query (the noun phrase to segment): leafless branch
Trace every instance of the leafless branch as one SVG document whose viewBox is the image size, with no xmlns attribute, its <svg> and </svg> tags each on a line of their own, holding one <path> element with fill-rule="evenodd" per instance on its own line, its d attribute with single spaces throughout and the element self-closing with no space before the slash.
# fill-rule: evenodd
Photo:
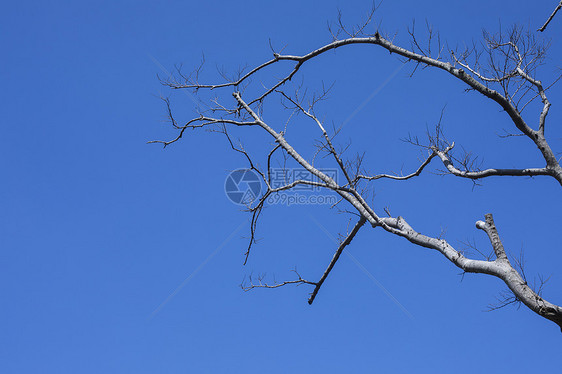
<svg viewBox="0 0 562 374">
<path fill-rule="evenodd" d="M 316 283 L 307 281 L 300 276 L 296 269 L 292 271 L 297 275 L 298 279 L 290 281 L 286 281 L 279 283 L 275 282 L 271 284 L 266 283 L 263 281 L 265 276 L 258 276 L 256 283 L 250 274 L 249 278 L 247 283 L 245 279 L 240 286 L 246 292 L 256 288 L 278 288 L 287 285 L 292 285 L 294 284 L 299 285 L 303 284 L 316 285 Z"/>
<path fill-rule="evenodd" d="M 435 154 L 440 158 L 444 165 L 450 173 L 456 176 L 471 179 L 480 179 L 492 176 L 537 176 L 541 175 L 550 177 L 551 173 L 547 168 L 536 168 L 514 169 L 489 169 L 477 171 L 466 171 L 460 170 L 454 166 L 448 154 L 449 151 L 453 149 L 454 145 L 454 141 L 451 145 L 444 150 L 434 149 Z"/>
<path fill-rule="evenodd" d="M 562 0 L 556 7 L 552 13 L 543 25 L 537 31 L 543 32 L 554 17 L 558 11 L 562 8 Z"/>
<path fill-rule="evenodd" d="M 485 34 L 483 50 L 475 46 L 462 52 L 451 51 L 451 61 L 444 60 L 442 53 L 444 48 L 439 36 L 430 25 L 426 24 L 428 43 L 422 43 L 413 26 L 410 32 L 411 48 L 407 49 L 397 45 L 392 37 L 384 36 L 378 31 L 368 35 L 365 30 L 373 17 L 369 15 L 366 22 L 351 28 L 344 25 L 340 15 L 338 19 L 339 30 L 334 33 L 332 42 L 301 56 L 273 52 L 273 58 L 244 74 L 241 69 L 233 79 L 224 75 L 225 83 L 213 84 L 200 84 L 198 70 L 192 75 L 180 75 L 184 82 L 168 81 L 164 83 L 174 89 L 215 90 L 229 87 L 234 89 L 232 109 L 214 100 L 214 107 L 180 126 L 172 114 L 169 101 L 165 100 L 169 119 L 179 135 L 169 141 L 152 141 L 166 146 L 179 140 L 187 129 L 210 128 L 224 134 L 233 150 L 243 155 L 251 168 L 259 174 L 266 186 L 264 194 L 247 207 L 252 216 L 250 226 L 250 240 L 246 254 L 246 260 L 255 241 L 256 225 L 270 195 L 290 190 L 301 184 L 312 185 L 339 195 L 342 211 L 350 212 L 359 217 L 355 226 L 340 244 L 327 268 L 318 282 L 311 282 L 304 279 L 296 272 L 298 279 L 280 283 L 266 284 L 260 276 L 257 282 L 241 286 L 246 290 L 257 288 L 275 288 L 291 284 L 307 284 L 316 286 L 307 302 L 312 303 L 321 287 L 345 248 L 367 222 L 374 228 L 379 228 L 392 235 L 399 236 L 418 246 L 436 250 L 464 272 L 491 275 L 503 281 L 514 296 L 506 301 L 521 302 L 539 315 L 562 326 L 562 308 L 549 302 L 528 286 L 523 270 L 511 265 L 491 214 L 485 214 L 485 221 L 477 221 L 476 227 L 486 232 L 494 252 L 494 259 L 477 260 L 469 258 L 449 244 L 442 236 L 431 237 L 414 230 L 402 216 L 392 217 L 389 210 L 385 210 L 388 217 L 381 217 L 367 201 L 366 181 L 379 179 L 406 180 L 420 175 L 435 157 L 439 158 L 449 174 L 473 180 L 494 176 L 528 176 L 543 175 L 552 177 L 562 185 L 562 169 L 545 136 L 546 119 L 551 105 L 542 82 L 535 77 L 536 69 L 544 59 L 546 47 L 518 28 L 512 28 L 507 33 Z M 429 134 L 427 144 L 423 144 L 414 137 L 410 137 L 407 141 L 424 149 L 427 153 L 417 170 L 407 175 L 380 174 L 369 176 L 361 172 L 363 157 L 358 155 L 355 160 L 346 160 L 334 142 L 336 128 L 330 136 L 324 123 L 315 113 L 315 104 L 324 98 L 329 90 L 325 89 L 307 103 L 297 90 L 293 96 L 282 91 L 307 62 L 327 52 L 355 44 L 360 44 L 381 48 L 417 66 L 437 69 L 454 77 L 470 90 L 475 91 L 499 105 L 507 114 L 516 130 L 534 143 L 547 165 L 542 168 L 508 169 L 492 168 L 481 170 L 469 152 L 460 157 L 453 155 L 454 142 L 450 142 L 444 137 L 440 120 L 433 134 Z M 287 122 L 281 131 L 264 119 L 262 104 L 268 97 L 281 95 L 285 108 L 291 111 L 290 119 L 301 113 L 320 130 L 321 137 L 316 154 L 311 160 L 306 158 L 286 138 Z M 226 128 L 245 127 L 257 128 L 268 136 L 273 145 L 267 149 L 267 170 L 261 171 L 240 142 L 234 142 Z M 315 177 L 316 181 L 296 180 L 274 188 L 271 184 L 271 162 L 275 156 L 283 156 L 283 162 L 295 162 Z M 243 93 L 242 86 L 253 77 L 273 65 L 287 62 L 292 65 L 287 72 L 269 86 L 252 95 Z M 346 178 L 342 184 L 313 165 L 317 153 L 331 157 Z M 533 127 L 523 118 L 522 111 L 535 97 L 539 97 L 544 105 Z M 338 39 L 339 34 L 347 35 L 346 39 Z M 484 55 L 488 61 L 483 64 Z"/>
<path fill-rule="evenodd" d="M 308 304 L 312 304 L 320 288 L 338 260 L 345 247 L 350 244 L 353 239 L 362 226 L 366 223 L 365 217 L 361 216 L 356 224 L 352 230 L 347 236 L 341 243 L 324 273 L 320 279 L 317 283 L 311 295 L 308 300 Z"/>
<path fill-rule="evenodd" d="M 395 180 L 406 180 L 414 177 L 419 176 L 424 169 L 438 153 L 433 152 L 428 155 L 415 172 L 407 175 L 402 175 L 380 174 L 372 176 L 358 175 L 354 179 L 357 180 L 362 179 L 370 181 L 379 179 L 384 178 Z"/>
</svg>

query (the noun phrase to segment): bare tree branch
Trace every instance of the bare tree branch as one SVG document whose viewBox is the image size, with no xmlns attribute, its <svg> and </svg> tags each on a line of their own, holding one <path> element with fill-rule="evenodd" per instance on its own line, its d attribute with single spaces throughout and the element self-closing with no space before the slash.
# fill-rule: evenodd
<svg viewBox="0 0 562 374">
<path fill-rule="evenodd" d="M 366 223 L 365 217 L 361 216 L 359 220 L 356 224 L 352 230 L 348 235 L 342 242 L 335 253 L 330 263 L 324 273 L 320 279 L 317 283 L 311 295 L 308 300 L 308 304 L 312 304 L 320 288 L 338 260 L 345 247 L 350 244 L 353 239 L 362 226 Z"/>
<path fill-rule="evenodd" d="M 543 25 L 537 31 L 543 32 L 559 10 L 562 8 L 562 0 L 556 7 L 552 13 Z"/>
<path fill-rule="evenodd" d="M 443 61 L 440 57 L 434 59 L 428 55 L 428 51 L 423 50 L 419 53 L 398 46 L 378 32 L 371 36 L 365 37 L 351 37 L 347 39 L 337 40 L 302 56 L 274 54 L 273 59 L 257 67 L 239 79 L 228 83 L 209 85 L 190 82 L 183 84 L 172 82 L 166 83 L 174 89 L 191 88 L 199 89 L 203 88 L 214 89 L 226 87 L 236 87 L 255 73 L 273 64 L 283 61 L 296 62 L 291 72 L 258 97 L 248 102 L 248 106 L 261 101 L 292 79 L 295 75 L 306 62 L 329 51 L 349 45 L 358 44 L 376 45 L 405 58 L 409 61 L 414 61 L 429 67 L 434 67 L 445 71 L 465 83 L 469 88 L 478 92 L 499 104 L 509 116 L 517 129 L 535 143 L 546 162 L 546 175 L 553 176 L 562 186 L 562 169 L 544 135 L 545 121 L 550 105 L 541 82 L 531 77 L 526 71 L 529 65 L 541 58 L 543 52 L 539 51 L 537 56 L 525 64 L 528 51 L 521 52 L 516 42 L 521 40 L 522 36 L 518 29 L 513 29 L 508 37 L 508 42 L 503 42 L 501 33 L 497 38 L 493 36 L 486 36 L 489 53 L 504 53 L 507 57 L 505 64 L 513 58 L 515 65 L 513 70 L 507 71 L 496 66 L 491 59 L 495 71 L 505 71 L 502 77 L 492 78 L 487 78 L 468 66 L 466 62 L 467 54 L 459 58 L 452 52 L 454 64 Z M 507 86 L 505 82 L 511 77 L 516 76 L 535 87 L 544 104 L 539 120 L 538 130 L 532 129 L 523 118 L 507 92 Z M 487 85 L 491 82 L 500 83 L 505 89 L 504 96 Z M 534 47 L 534 42 L 530 41 L 530 52 Z M 489 175 L 520 175 L 495 173 Z M 456 68 L 456 63 L 462 68 Z M 503 48 L 508 48 L 506 52 Z"/>
<path fill-rule="evenodd" d="M 372 13 L 365 23 L 348 28 L 338 16 L 339 31 L 332 33 L 332 42 L 302 56 L 274 53 L 273 58 L 244 74 L 240 70 L 235 78 L 219 84 L 202 84 L 198 82 L 199 70 L 188 76 L 182 74 L 183 84 L 172 80 L 164 83 L 174 89 L 216 90 L 233 87 L 234 107 L 228 108 L 215 100 L 210 114 L 206 112 L 180 126 L 172 114 L 169 101 L 165 100 L 169 119 L 178 133 L 177 137 L 169 141 L 152 141 L 166 146 L 179 140 L 187 129 L 211 128 L 224 134 L 233 150 L 243 155 L 250 166 L 262 179 L 266 189 L 262 196 L 247 207 L 252 216 L 250 227 L 250 240 L 245 256 L 246 262 L 255 239 L 256 225 L 269 196 L 282 191 L 288 191 L 300 185 L 310 185 L 338 195 L 340 199 L 337 204 L 350 204 L 338 209 L 360 217 L 355 226 L 340 244 L 327 268 L 318 282 L 307 281 L 296 272 L 298 279 L 267 285 L 260 276 L 257 283 L 241 286 L 245 290 L 256 288 L 275 288 L 292 284 L 306 284 L 315 286 L 308 301 L 311 304 L 342 253 L 365 223 L 405 239 L 418 246 L 436 250 L 456 266 L 465 272 L 491 275 L 502 280 L 514 296 L 504 299 L 507 303 L 520 302 L 539 315 L 554 322 L 562 328 L 562 308 L 545 300 L 527 284 L 523 268 L 512 267 L 500 238 L 491 214 L 485 214 L 485 221 L 477 221 L 476 227 L 486 232 L 495 254 L 484 260 L 469 259 L 440 236 L 430 237 L 414 230 L 403 217 L 392 217 L 386 208 L 387 217 L 381 217 L 367 201 L 369 181 L 380 179 L 405 180 L 419 176 L 435 157 L 439 158 L 449 174 L 473 180 L 494 176 L 551 176 L 562 185 L 562 169 L 545 136 L 546 119 L 551 105 L 546 95 L 547 88 L 535 76 L 536 67 L 542 63 L 547 48 L 519 28 L 513 28 L 506 34 L 484 35 L 484 49 L 472 48 L 460 53 L 451 51 L 451 62 L 445 61 L 442 53 L 444 47 L 438 34 L 427 23 L 428 44 L 424 43 L 417 37 L 413 25 L 410 31 L 411 48 L 407 49 L 395 44 L 393 39 L 378 32 L 366 35 L 365 30 L 372 18 Z M 330 136 L 323 121 L 315 114 L 315 103 L 323 99 L 329 90 L 324 90 L 307 104 L 297 91 L 293 96 L 282 90 L 307 62 L 329 51 L 355 44 L 376 46 L 400 57 L 406 62 L 414 62 L 417 66 L 437 68 L 458 79 L 470 90 L 478 92 L 499 105 L 508 115 L 515 128 L 534 143 L 546 163 L 545 167 L 513 169 L 491 168 L 480 170 L 469 153 L 460 159 L 452 153 L 455 143 L 444 138 L 440 119 L 434 134 L 429 134 L 429 144 L 423 144 L 415 138 L 408 138 L 408 142 L 423 148 L 428 152 L 415 172 L 405 175 L 380 174 L 371 176 L 361 171 L 363 156 L 357 156 L 355 160 L 346 160 L 333 142 L 337 129 Z M 272 96 L 279 97 L 291 113 L 289 120 L 301 113 L 320 130 L 321 140 L 316 143 L 317 150 L 310 161 L 286 139 L 288 120 L 283 130 L 278 130 L 263 117 L 263 101 Z M 267 170 L 261 171 L 242 144 L 235 143 L 227 131 L 227 127 L 256 127 L 268 135 L 273 144 L 266 157 Z M 271 161 L 278 156 L 283 157 L 283 162 L 295 162 L 315 177 L 317 181 L 298 179 L 273 188 L 271 176 Z M 292 64 L 292 68 L 269 87 L 265 87 L 252 97 L 242 93 L 242 85 L 271 66 L 284 61 Z M 346 178 L 342 184 L 314 165 L 317 154 L 329 156 Z M 523 109 L 538 96 L 543 106 L 535 126 L 530 126 L 522 116 Z M 487 66 L 480 62 L 483 52 L 488 58 Z M 346 39 L 337 39 L 340 33 L 347 35 Z"/>
<path fill-rule="evenodd" d="M 448 147 L 442 151 L 434 147 L 435 154 L 440 158 L 444 165 L 450 173 L 456 176 L 471 179 L 480 179 L 492 176 L 536 176 L 543 175 L 547 176 L 551 175 L 550 171 L 546 168 L 536 168 L 514 169 L 489 169 L 478 171 L 462 171 L 455 167 L 451 161 L 447 153 L 454 147 L 454 142 Z"/>
<path fill-rule="evenodd" d="M 384 178 L 395 180 L 406 180 L 414 177 L 419 176 L 424 169 L 431 161 L 437 154 L 436 152 L 432 152 L 423 162 L 416 171 L 410 174 L 403 176 L 394 175 L 386 174 L 379 174 L 374 176 L 356 175 L 355 180 L 363 179 L 369 181 Z"/>
<path fill-rule="evenodd" d="M 273 284 L 263 283 L 264 276 L 258 276 L 258 282 L 256 283 L 253 282 L 253 278 L 249 275 L 249 281 L 247 284 L 244 280 L 240 286 L 246 292 L 256 288 L 277 288 L 282 287 L 286 285 L 292 285 L 294 284 L 299 285 L 303 284 L 316 285 L 316 283 L 307 281 L 301 277 L 299 273 L 295 270 L 292 271 L 297 275 L 298 279 L 290 281 L 285 281 L 281 283 L 274 282 Z"/>
</svg>

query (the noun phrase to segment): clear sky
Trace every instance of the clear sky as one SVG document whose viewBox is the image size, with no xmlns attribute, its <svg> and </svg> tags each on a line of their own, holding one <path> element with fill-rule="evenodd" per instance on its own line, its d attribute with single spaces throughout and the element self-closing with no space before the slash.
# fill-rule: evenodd
<svg viewBox="0 0 562 374">
<path fill-rule="evenodd" d="M 306 302 L 310 288 L 306 286 L 244 292 L 238 287 L 245 275 L 267 273 L 269 279 L 288 280 L 295 265 L 304 278 L 317 280 L 337 247 L 331 238 L 346 230 L 348 218 L 321 205 L 267 208 L 258 230 L 260 240 L 246 266 L 242 266 L 248 231 L 248 215 L 226 198 L 223 185 L 229 170 L 247 167 L 244 159 L 231 151 L 222 136 L 197 130 L 167 149 L 145 142 L 173 137 L 160 96 L 170 94 L 156 79 L 181 62 L 187 71 L 198 65 L 203 51 L 208 65 L 203 78 L 218 82 L 217 66 L 233 72 L 240 66 L 258 64 L 271 58 L 268 40 L 288 54 L 302 54 L 331 41 L 326 23 L 336 19 L 338 7 L 352 24 L 367 12 L 371 3 L 362 1 L 117 1 L 36 1 L 4 2 L 0 16 L 1 67 L 0 72 L 0 258 L 0 373 L 437 373 L 558 371 L 562 364 L 560 330 L 523 307 L 484 312 L 505 287 L 499 280 L 483 275 L 459 276 L 459 270 L 436 252 L 423 249 L 378 230 L 363 229 L 336 266 L 311 307 Z M 317 90 L 320 79 L 335 84 L 332 98 L 319 108 L 326 119 L 340 125 L 354 113 L 340 138 L 342 145 L 352 139 L 350 154 L 366 151 L 366 164 L 374 173 L 415 170 L 419 151 L 399 140 L 410 133 L 420 135 L 437 121 L 444 106 L 444 129 L 451 140 L 482 157 L 485 167 L 541 167 L 541 158 L 525 138 L 498 139 L 497 134 L 512 127 L 504 112 L 442 72 L 426 69 L 409 78 L 411 68 L 374 46 L 355 46 L 330 53 L 304 69 L 305 83 Z M 512 255 L 525 250 L 527 277 L 551 276 L 543 295 L 553 303 L 562 304 L 562 279 L 560 241 L 561 186 L 549 178 L 491 178 L 475 189 L 470 181 L 428 174 L 407 182 L 375 182 L 373 206 L 380 212 L 387 205 L 394 215 L 403 215 L 417 230 L 436 236 L 444 229 L 446 239 L 459 249 L 467 239 L 489 252 L 487 240 L 473 225 L 487 213 L 493 213 L 502 239 Z M 518 23 L 535 31 L 551 12 L 557 1 L 399 1 L 384 1 L 374 19 L 400 43 L 407 43 L 406 29 L 415 18 L 420 28 L 427 19 L 451 46 L 480 40 L 482 27 L 492 31 Z M 549 83 L 562 59 L 561 14 L 541 36 L 553 38 L 548 60 L 539 77 Z M 558 85 L 548 94 L 552 103 L 547 132 L 553 149 L 562 151 L 562 92 Z M 191 95 L 176 91 L 171 98 L 180 120 L 195 115 Z M 272 107 L 268 119 L 280 131 L 286 117 Z M 260 144 L 265 138 L 247 130 L 240 135 L 248 145 Z M 313 128 L 295 141 L 305 146 L 317 135 Z M 296 139 L 300 127 L 312 126 L 299 118 L 292 129 Z M 536 122 L 535 106 L 526 117 Z"/>
</svg>

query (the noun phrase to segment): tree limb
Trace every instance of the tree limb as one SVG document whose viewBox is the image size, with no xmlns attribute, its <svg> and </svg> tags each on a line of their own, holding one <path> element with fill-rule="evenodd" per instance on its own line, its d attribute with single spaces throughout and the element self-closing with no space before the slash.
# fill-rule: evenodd
<svg viewBox="0 0 562 374">
<path fill-rule="evenodd" d="M 537 31 L 543 32 L 559 10 L 562 8 L 562 1 L 560 1 L 560 2 L 556 7 L 552 13 L 543 25 Z"/>
<path fill-rule="evenodd" d="M 550 176 L 551 172 L 546 168 L 536 168 L 514 169 L 489 169 L 478 171 L 464 171 L 460 170 L 454 166 L 447 154 L 454 146 L 454 143 L 453 143 L 443 151 L 439 150 L 435 147 L 433 148 L 436 155 L 440 158 L 444 165 L 450 173 L 456 176 L 475 180 L 485 178 L 491 176 L 536 176 L 543 175 Z"/>
<path fill-rule="evenodd" d="M 327 268 L 320 279 L 316 284 L 314 289 L 311 295 L 308 300 L 308 304 L 312 304 L 320 288 L 338 260 L 345 247 L 350 244 L 353 239 L 362 226 L 366 223 L 365 217 L 361 216 L 359 220 L 356 224 L 352 230 L 338 248 L 333 257 Z"/>
<path fill-rule="evenodd" d="M 368 222 L 374 228 L 380 227 L 388 233 L 402 237 L 415 245 L 436 250 L 456 266 L 466 272 L 492 275 L 505 283 L 517 299 L 539 315 L 556 323 L 562 328 L 562 308 L 545 300 L 528 286 L 523 276 L 510 264 L 491 214 L 485 215 L 485 222 L 477 221 L 476 226 L 487 233 L 496 258 L 492 260 L 477 260 L 466 257 L 443 239 L 424 235 L 416 231 L 401 217 L 380 217 L 368 203 L 359 182 L 386 178 L 396 180 L 406 180 L 419 175 L 434 157 L 438 156 L 450 174 L 474 180 L 491 176 L 523 176 L 546 175 L 553 177 L 562 185 L 562 168 L 545 138 L 545 122 L 550 106 L 541 81 L 531 76 L 532 68 L 542 56 L 542 49 L 533 55 L 530 62 L 524 48 L 520 49 L 516 43 L 519 33 L 511 34 L 508 41 L 491 38 L 487 39 L 490 53 L 498 53 L 506 58 L 501 69 L 492 58 L 491 64 L 495 75 L 490 76 L 467 63 L 465 55 L 457 57 L 453 54 L 453 63 L 441 60 L 441 47 L 437 58 L 431 57 L 431 42 L 425 50 L 416 40 L 412 30 L 413 45 L 411 51 L 397 45 L 390 39 L 383 37 L 380 33 L 359 37 L 365 26 L 361 26 L 357 32 L 343 30 L 351 36 L 342 40 L 336 40 L 302 56 L 274 54 L 274 58 L 260 65 L 234 81 L 213 85 L 192 82 L 188 77 L 183 85 L 173 82 L 166 83 L 173 89 L 191 88 L 212 90 L 229 87 L 237 88 L 254 75 L 272 65 L 284 61 L 294 63 L 292 70 L 270 87 L 253 99 L 246 100 L 237 89 L 232 94 L 237 106 L 230 110 L 218 104 L 212 111 L 243 119 L 216 118 L 202 114 L 180 126 L 173 117 L 167 100 L 168 114 L 173 126 L 180 132 L 172 141 L 153 141 L 166 146 L 179 140 L 187 128 L 194 129 L 217 125 L 238 127 L 242 126 L 259 127 L 271 136 L 275 145 L 267 156 L 267 172 L 261 172 L 242 146 L 235 146 L 223 126 L 224 132 L 232 148 L 244 154 L 252 169 L 260 175 L 267 187 L 266 191 L 256 204 L 247 208 L 253 214 L 250 226 L 251 236 L 246 258 L 254 241 L 256 225 L 268 196 L 274 193 L 289 190 L 301 184 L 309 184 L 336 193 L 354 209 L 353 213 L 360 217 L 355 226 L 339 246 L 327 268 L 318 282 L 305 281 L 297 272 L 298 279 L 270 285 L 261 281 L 242 287 L 246 290 L 257 288 L 275 288 L 291 284 L 313 284 L 314 289 L 308 301 L 310 305 L 345 248 L 353 239 L 361 227 Z M 474 90 L 497 103 L 506 112 L 517 129 L 534 142 L 547 164 L 544 168 L 511 169 L 461 170 L 454 166 L 449 153 L 454 145 L 440 140 L 439 135 L 425 147 L 430 153 L 414 173 L 404 176 L 396 176 L 385 174 L 366 176 L 359 172 L 361 161 L 359 157 L 355 170 L 343 159 L 332 143 L 332 139 L 310 106 L 307 110 L 298 99 L 292 98 L 279 89 L 290 81 L 306 62 L 329 51 L 352 44 L 375 45 L 424 67 L 434 67 L 450 74 Z M 268 96 L 279 94 L 294 105 L 293 110 L 302 113 L 315 122 L 323 135 L 322 149 L 331 155 L 346 178 L 346 183 L 341 185 L 333 178 L 314 166 L 314 159 L 310 161 L 303 157 L 289 142 L 285 136 L 285 131 L 276 131 L 262 116 L 262 103 Z M 292 159 L 320 181 L 318 182 L 299 180 L 275 188 L 271 187 L 271 157 L 279 149 L 283 156 Z M 518 92 L 530 90 L 542 99 L 543 106 L 536 131 L 522 117 L 518 104 L 521 99 Z M 508 88 L 509 82 L 515 77 L 519 82 L 515 93 L 511 94 Z M 499 85 L 504 94 L 488 86 Z"/>
</svg>

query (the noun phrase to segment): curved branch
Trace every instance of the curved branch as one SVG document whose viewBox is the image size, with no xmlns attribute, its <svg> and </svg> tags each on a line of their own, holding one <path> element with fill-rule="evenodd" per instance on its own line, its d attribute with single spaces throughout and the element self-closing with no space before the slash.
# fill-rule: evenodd
<svg viewBox="0 0 562 374">
<path fill-rule="evenodd" d="M 479 220 L 476 224 L 476 227 L 486 232 L 489 238 L 497 258 L 496 262 L 499 267 L 499 274 L 496 276 L 503 280 L 515 296 L 516 299 L 519 300 L 536 313 L 541 316 L 556 323 L 562 329 L 562 307 L 556 305 L 549 302 L 544 299 L 530 287 L 518 271 L 510 264 L 497 231 L 492 214 L 485 214 L 485 222 Z"/>
<path fill-rule="evenodd" d="M 494 276 L 502 280 L 519 300 L 540 316 L 552 321 L 562 329 L 562 307 L 558 306 L 547 301 L 531 289 L 516 269 L 510 264 L 498 234 L 491 214 L 486 214 L 486 222 L 478 221 L 476 227 L 485 231 L 488 235 L 497 257 L 494 261 L 473 260 L 465 257 L 444 240 L 430 237 L 415 231 L 402 217 L 392 218 L 381 218 L 393 229 L 392 233 L 403 237 L 415 244 L 423 247 L 435 249 L 441 253 L 454 264 L 465 272 L 486 274 Z"/>
<path fill-rule="evenodd" d="M 443 151 L 441 151 L 434 147 L 434 151 L 441 160 L 450 173 L 456 176 L 475 180 L 492 176 L 535 176 L 544 175 L 551 176 L 552 174 L 548 168 L 536 168 L 514 169 L 499 169 L 491 168 L 479 171 L 462 171 L 454 166 L 447 154 L 454 146 L 454 143 Z"/>
<path fill-rule="evenodd" d="M 369 176 L 359 175 L 354 179 L 357 180 L 362 179 L 370 181 L 379 179 L 384 178 L 395 180 L 406 180 L 414 177 L 419 176 L 424 169 L 431 161 L 437 154 L 436 152 L 432 152 L 424 161 L 418 168 L 415 172 L 412 173 L 405 176 L 392 175 L 388 174 L 380 174 L 373 176 Z"/>
<path fill-rule="evenodd" d="M 307 282 L 297 273 L 299 279 L 271 285 L 260 282 L 243 288 L 247 290 L 255 288 L 275 288 L 290 284 L 308 284 L 316 286 L 308 301 L 310 305 L 345 248 L 353 239 L 361 227 L 368 221 L 372 227 L 379 227 L 392 234 L 402 237 L 416 245 L 437 250 L 456 266 L 466 272 L 488 274 L 503 280 L 517 299 L 541 316 L 553 321 L 562 327 L 562 308 L 546 301 L 529 287 L 522 276 L 509 262 L 491 215 L 486 215 L 486 222 L 477 221 L 477 228 L 484 230 L 488 235 L 496 256 L 496 260 L 478 260 L 467 258 L 443 239 L 430 237 L 417 232 L 401 217 L 380 218 L 365 200 L 365 196 L 356 190 L 356 182 L 360 179 L 373 180 L 383 178 L 403 180 L 419 175 L 435 156 L 439 157 L 449 172 L 460 177 L 475 179 L 496 175 L 529 176 L 536 175 L 551 175 L 562 185 L 562 169 L 544 136 L 544 124 L 550 105 L 540 81 L 531 77 L 522 66 L 523 60 L 515 44 L 510 41 L 510 45 L 519 57 L 515 70 L 499 78 L 487 79 L 465 64 L 444 62 L 439 57 L 434 58 L 420 49 L 420 53 L 397 46 L 390 40 L 382 37 L 378 32 L 371 36 L 349 38 L 332 42 L 303 56 L 283 55 L 275 53 L 273 59 L 255 68 L 234 82 L 214 85 L 187 84 L 183 85 L 169 84 L 172 88 L 202 88 L 211 89 L 238 86 L 254 74 L 280 61 L 289 61 L 294 63 L 293 69 L 270 88 L 253 100 L 246 102 L 237 90 L 232 94 L 238 106 L 235 110 L 218 109 L 231 116 L 240 116 L 248 121 L 212 118 L 202 115 L 179 127 L 167 107 L 173 126 L 180 131 L 178 137 L 170 142 L 157 141 L 165 146 L 179 140 L 186 129 L 202 127 L 215 124 L 239 126 L 259 126 L 271 136 L 276 144 L 267 157 L 267 176 L 259 172 L 268 188 L 256 206 L 248 208 L 252 213 L 250 247 L 254 241 L 255 226 L 267 197 L 272 193 L 290 189 L 299 184 L 307 183 L 334 191 L 355 208 L 360 218 L 351 232 L 339 246 L 327 268 L 318 282 Z M 518 130 L 533 141 L 542 154 L 546 162 L 546 167 L 526 169 L 490 169 L 479 171 L 462 171 L 455 167 L 447 153 L 453 148 L 454 144 L 435 142 L 425 148 L 431 152 L 415 172 L 405 176 L 395 176 L 384 174 L 369 176 L 359 175 L 359 167 L 353 179 L 347 174 L 346 165 L 331 143 L 331 139 L 312 110 L 306 110 L 296 101 L 285 95 L 300 111 L 316 122 L 322 132 L 328 149 L 346 176 L 348 184 L 341 186 L 332 178 L 315 167 L 296 150 L 286 139 L 283 131 L 277 132 L 262 119 L 260 105 L 264 98 L 292 79 L 306 62 L 326 52 L 351 44 L 372 44 L 422 65 L 443 70 L 465 83 L 469 87 L 499 104 L 507 113 Z M 487 83 L 505 84 L 514 73 L 537 90 L 544 104 L 539 120 L 538 130 L 532 129 L 525 121 L 509 93 L 502 94 L 488 87 Z M 317 178 L 321 182 L 298 181 L 273 189 L 270 184 L 270 162 L 273 154 L 278 148 Z M 246 155 L 253 169 L 257 170 L 242 147 L 238 149 L 231 143 L 232 148 Z M 499 47 L 505 44 L 496 43 Z"/>
<path fill-rule="evenodd" d="M 171 84 L 172 88 L 205 88 L 212 89 L 232 86 L 236 87 L 249 77 L 261 70 L 280 61 L 292 61 L 296 63 L 292 71 L 256 99 L 249 101 L 246 105 L 250 106 L 256 102 L 260 102 L 267 96 L 290 80 L 307 61 L 327 52 L 344 46 L 356 44 L 366 44 L 377 45 L 410 61 L 415 61 L 425 65 L 443 70 L 460 80 L 473 89 L 499 104 L 509 116 L 514 124 L 520 132 L 530 138 L 541 152 L 546 162 L 549 172 L 540 175 L 552 175 L 562 186 L 562 168 L 559 164 L 554 153 L 544 137 L 544 123 L 550 104 L 544 94 L 540 81 L 533 79 L 520 68 L 520 63 L 514 74 L 519 75 L 537 87 L 544 105 L 539 122 L 539 130 L 533 130 L 525 121 L 518 110 L 511 102 L 509 98 L 490 88 L 476 79 L 470 74 L 448 62 L 437 59 L 397 46 L 390 40 L 385 38 L 377 32 L 373 36 L 365 37 L 353 37 L 346 39 L 334 41 L 302 56 L 274 54 L 275 58 L 257 67 L 238 80 L 233 82 L 212 85 L 190 84 L 183 85 Z M 489 175 L 530 175 L 527 173 L 522 173 L 493 173 Z M 481 178 L 488 175 L 484 174 Z"/>
</svg>

